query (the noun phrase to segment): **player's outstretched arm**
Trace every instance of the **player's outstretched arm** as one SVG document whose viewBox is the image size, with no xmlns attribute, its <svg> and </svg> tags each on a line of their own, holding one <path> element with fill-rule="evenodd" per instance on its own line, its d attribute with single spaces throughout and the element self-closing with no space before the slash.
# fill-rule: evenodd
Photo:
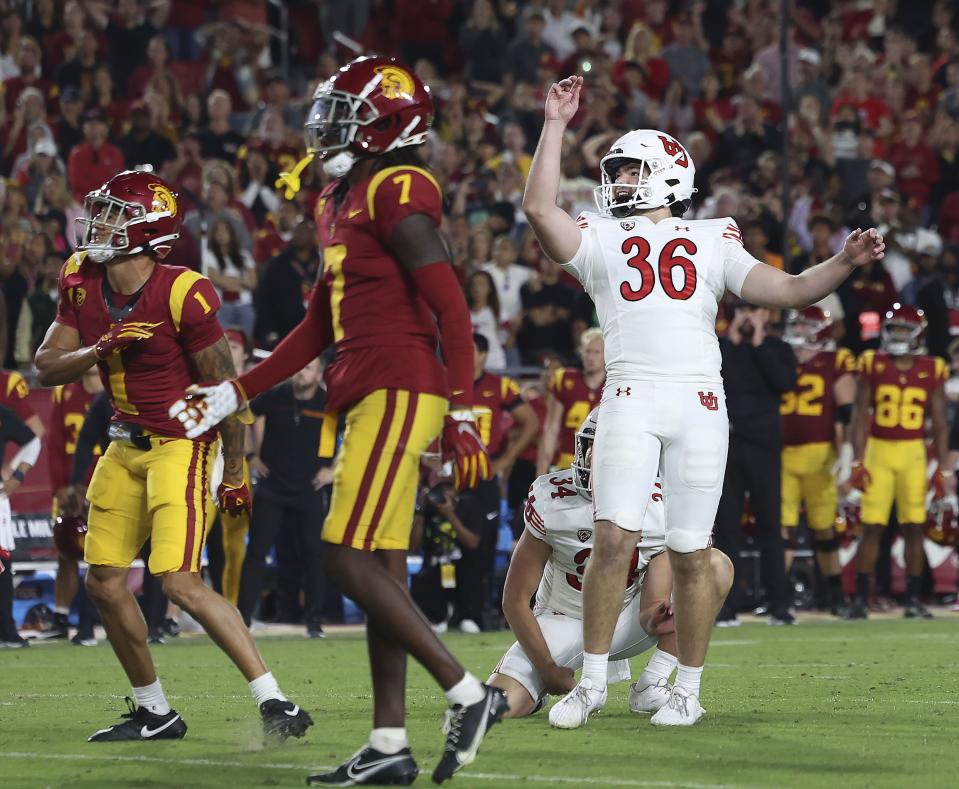
<svg viewBox="0 0 959 789">
<path fill-rule="evenodd" d="M 560 167 L 563 138 L 567 126 L 578 110 L 583 78 L 572 76 L 552 85 L 547 96 L 544 125 L 531 167 L 522 203 L 523 210 L 543 249 L 550 258 L 559 263 L 566 263 L 574 257 L 581 243 L 581 232 L 574 219 L 557 205 L 557 201 L 561 171 Z"/>
<path fill-rule="evenodd" d="M 885 246 L 882 235 L 875 229 L 864 231 L 857 229 L 846 238 L 843 248 L 837 255 L 796 275 L 789 275 L 769 265 L 754 265 L 743 282 L 741 297 L 748 302 L 771 308 L 802 308 L 815 303 L 838 288 L 856 268 L 864 266 L 883 257 Z"/>
<path fill-rule="evenodd" d="M 80 336 L 76 329 L 54 321 L 50 326 L 35 356 L 35 365 L 37 369 L 39 383 L 43 386 L 48 387 L 69 383 L 78 380 L 85 372 L 99 361 L 94 346 L 81 347 Z"/>
<path fill-rule="evenodd" d="M 535 593 L 543 574 L 543 570 L 552 553 L 551 546 L 524 531 L 517 543 L 511 558 L 503 593 L 503 612 L 517 640 L 544 681 L 544 689 L 550 693 L 566 693 L 576 685 L 572 669 L 556 665 L 537 621 L 530 607 L 530 600 Z"/>
</svg>

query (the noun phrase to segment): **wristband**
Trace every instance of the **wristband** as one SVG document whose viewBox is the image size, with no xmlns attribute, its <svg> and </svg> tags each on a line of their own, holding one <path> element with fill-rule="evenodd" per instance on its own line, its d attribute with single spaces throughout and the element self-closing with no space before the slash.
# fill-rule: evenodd
<svg viewBox="0 0 959 789">
<path fill-rule="evenodd" d="M 25 478 L 25 473 L 19 469 L 12 472 L 11 476 L 17 480 L 22 483 Z"/>
</svg>

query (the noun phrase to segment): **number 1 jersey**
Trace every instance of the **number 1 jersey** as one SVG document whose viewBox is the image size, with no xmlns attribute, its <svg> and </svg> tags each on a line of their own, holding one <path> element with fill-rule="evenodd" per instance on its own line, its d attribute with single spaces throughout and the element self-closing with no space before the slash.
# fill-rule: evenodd
<svg viewBox="0 0 959 789">
<path fill-rule="evenodd" d="M 553 552 L 546 566 L 536 595 L 535 612 L 552 611 L 582 620 L 582 581 L 592 549 L 593 523 L 591 502 L 579 495 L 573 487 L 571 472 L 567 470 L 539 476 L 531 485 L 524 513 L 525 531 L 551 547 Z M 623 608 L 632 601 L 639 587 L 638 581 L 653 557 L 665 550 L 665 515 L 661 485 L 657 482 L 647 509 L 640 541 L 634 553 L 625 588 Z"/>
<path fill-rule="evenodd" d="M 721 385 L 721 357 L 715 327 L 718 304 L 727 289 L 740 297 L 743 281 L 757 262 L 743 247 L 738 227 L 731 217 L 707 220 L 664 219 L 656 223 L 641 215 L 622 219 L 590 213 L 576 219 L 582 233 L 581 245 L 573 258 L 562 267 L 578 279 L 594 302 L 605 339 L 605 355 L 608 381 L 666 380 Z"/>
</svg>

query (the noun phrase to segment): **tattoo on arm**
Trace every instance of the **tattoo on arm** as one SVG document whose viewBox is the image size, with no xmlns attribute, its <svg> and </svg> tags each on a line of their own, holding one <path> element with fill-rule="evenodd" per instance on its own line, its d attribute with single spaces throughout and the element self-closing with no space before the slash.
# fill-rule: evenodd
<svg viewBox="0 0 959 789">
<path fill-rule="evenodd" d="M 227 339 L 224 335 L 216 343 L 191 355 L 191 359 L 198 381 L 207 384 L 218 383 L 235 378 L 237 374 L 235 368 Z M 245 427 L 238 418 L 231 417 L 220 423 L 219 430 L 223 445 L 224 465 L 224 477 L 234 483 L 242 479 L 243 469 Z"/>
</svg>

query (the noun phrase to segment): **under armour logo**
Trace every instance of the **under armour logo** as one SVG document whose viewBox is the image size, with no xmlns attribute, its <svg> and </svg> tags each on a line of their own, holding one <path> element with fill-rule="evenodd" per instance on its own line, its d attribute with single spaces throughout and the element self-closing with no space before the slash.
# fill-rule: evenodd
<svg viewBox="0 0 959 789">
<path fill-rule="evenodd" d="M 698 393 L 701 404 L 708 410 L 713 411 L 717 411 L 719 407 L 718 399 L 716 395 L 712 392 L 705 393 L 701 391 Z"/>
<path fill-rule="evenodd" d="M 621 388 L 618 387 L 616 390 L 616 397 L 625 396 L 631 396 L 631 387 L 627 387 Z"/>
</svg>

